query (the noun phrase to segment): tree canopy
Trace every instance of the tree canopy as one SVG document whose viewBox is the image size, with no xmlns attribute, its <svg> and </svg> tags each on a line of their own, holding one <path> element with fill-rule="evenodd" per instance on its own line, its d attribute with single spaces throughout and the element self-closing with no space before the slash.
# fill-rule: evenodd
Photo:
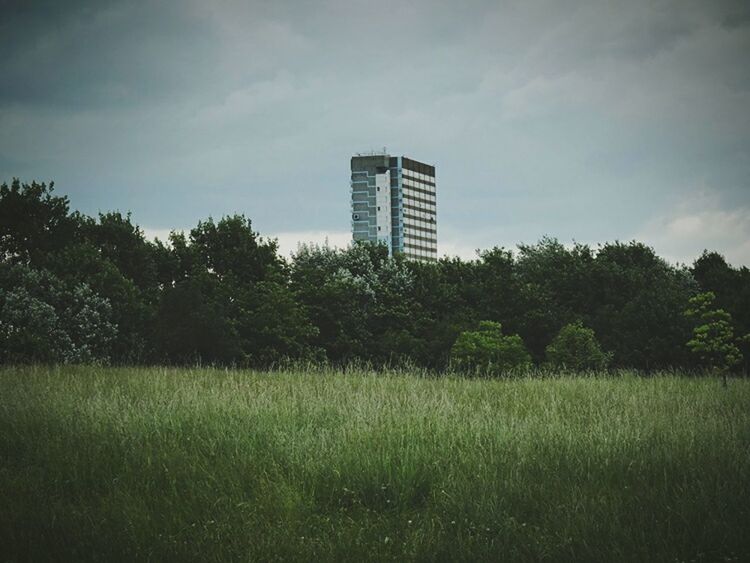
<svg viewBox="0 0 750 563">
<path fill-rule="evenodd" d="M 410 262 L 402 256 L 389 257 L 386 246 L 359 243 L 347 249 L 303 245 L 289 261 L 279 256 L 276 240 L 263 238 L 244 214 L 204 220 L 187 233 L 173 232 L 167 241 L 149 241 L 130 215 L 114 211 L 91 217 L 71 210 L 68 198 L 56 194 L 52 184 L 14 182 L 0 186 L 0 334 L 3 362 L 46 361 L 137 363 L 205 363 L 265 366 L 292 359 L 344 363 L 356 360 L 381 365 L 407 363 L 435 370 L 449 366 L 524 366 L 547 363 L 579 370 L 608 365 L 648 370 L 672 367 L 692 368 L 701 366 L 697 328 L 717 322 L 737 335 L 750 333 L 750 270 L 730 266 L 720 254 L 706 251 L 689 267 L 671 265 L 658 257 L 651 248 L 637 241 L 567 246 L 548 236 L 514 250 L 497 247 L 481 252 L 472 260 L 445 257 L 433 263 Z M 710 291 L 715 296 L 710 309 L 725 311 L 723 319 L 696 321 L 703 313 L 685 316 L 686 308 L 700 309 L 695 296 Z M 736 340 L 731 370 L 747 370 L 750 342 Z"/>
</svg>

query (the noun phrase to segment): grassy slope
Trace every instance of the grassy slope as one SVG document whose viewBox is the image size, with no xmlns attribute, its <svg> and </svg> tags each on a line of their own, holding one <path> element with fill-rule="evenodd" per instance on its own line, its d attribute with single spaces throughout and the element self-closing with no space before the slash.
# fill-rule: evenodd
<svg viewBox="0 0 750 563">
<path fill-rule="evenodd" d="M 647 380 L 634 378 L 492 381 L 339 374 L 265 374 L 226 371 L 69 368 L 0 369 L 0 547 L 0 559 L 151 560 L 504 560 L 597 561 L 750 559 L 750 381 L 735 381 L 724 391 L 716 381 L 663 377 Z"/>
</svg>

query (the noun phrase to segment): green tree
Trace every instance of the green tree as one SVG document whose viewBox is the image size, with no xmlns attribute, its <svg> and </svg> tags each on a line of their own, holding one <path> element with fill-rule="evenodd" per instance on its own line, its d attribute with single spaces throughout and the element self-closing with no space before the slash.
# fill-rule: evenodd
<svg viewBox="0 0 750 563">
<path fill-rule="evenodd" d="M 557 368 L 563 368 L 576 371 L 604 369 L 610 361 L 610 354 L 605 353 L 601 348 L 592 329 L 586 327 L 579 321 L 564 326 L 546 349 L 546 358 L 550 365 Z"/>
<path fill-rule="evenodd" d="M 113 362 L 122 363 L 142 362 L 147 360 L 153 355 L 153 323 L 160 295 L 157 287 L 147 291 L 139 289 L 131 278 L 126 277 L 113 261 L 106 257 L 92 242 L 84 241 L 80 243 L 70 244 L 58 251 L 50 253 L 44 258 L 47 268 L 67 284 L 76 284 L 85 283 L 99 296 L 107 300 L 112 308 L 111 318 L 118 328 L 116 337 L 112 343 L 111 356 Z"/>
<path fill-rule="evenodd" d="M 500 247 L 495 247 L 491 249 L 480 252 L 478 258 L 475 262 L 475 287 L 472 299 L 489 318 L 503 323 L 506 328 L 512 325 L 515 329 L 521 317 L 525 305 L 520 298 L 523 284 L 519 276 L 519 269 L 512 252 Z"/>
<path fill-rule="evenodd" d="M 29 264 L 40 265 L 47 253 L 61 249 L 72 241 L 76 235 L 77 227 L 75 218 L 69 215 L 69 202 L 67 197 L 53 195 L 54 184 L 37 183 L 25 184 L 14 178 L 10 186 L 4 183 L 0 186 L 0 260 Z"/>
<path fill-rule="evenodd" d="M 294 293 L 286 285 L 272 281 L 266 281 L 233 288 L 229 308 L 229 317 L 238 336 L 244 362 L 252 365 L 267 366 L 289 359 L 319 360 L 323 358 L 323 353 L 313 343 L 319 331 L 311 323 L 304 308 L 300 305 Z"/>
<path fill-rule="evenodd" d="M 294 257 L 292 265 L 292 287 L 309 313 L 313 324 L 318 328 L 317 345 L 325 349 L 331 362 L 344 363 L 356 359 L 366 360 L 377 365 L 397 364 L 425 357 L 425 342 L 419 333 L 422 321 L 422 308 L 415 298 L 415 274 L 412 267 L 401 255 L 389 259 L 387 246 L 380 244 L 356 244 L 351 248 L 344 250 L 332 249 L 326 246 L 302 246 Z"/>
<path fill-rule="evenodd" d="M 514 322 L 536 361 L 543 360 L 546 346 L 552 339 L 561 325 L 579 318 L 588 319 L 594 308 L 591 274 L 594 259 L 593 252 L 588 246 L 576 243 L 570 249 L 554 238 L 544 237 L 535 245 L 519 245 L 515 269 L 518 282 L 518 288 L 515 300 L 522 304 Z"/>
<path fill-rule="evenodd" d="M 149 357 L 153 318 L 160 295 L 155 258 L 159 249 L 144 239 L 143 233 L 127 216 L 117 213 L 100 214 L 98 220 L 70 211 L 67 197 L 54 195 L 53 186 L 34 182 L 27 184 L 14 180 L 12 184 L 0 186 L 0 261 L 30 265 L 34 268 L 47 271 L 69 288 L 84 284 L 100 298 L 105 299 L 111 308 L 111 320 L 118 328 L 109 353 L 112 360 L 118 362 L 141 362 Z"/>
<path fill-rule="evenodd" d="M 449 364 L 451 347 L 461 332 L 476 327 L 481 317 L 496 321 L 496 310 L 484 303 L 481 299 L 483 292 L 493 290 L 481 284 L 478 261 L 464 261 L 458 258 L 443 257 L 437 262 L 408 262 L 407 265 L 413 276 L 411 291 L 413 298 L 411 317 L 414 328 L 415 345 L 412 349 L 411 356 L 417 364 L 436 369 L 442 369 Z"/>
<path fill-rule="evenodd" d="M 697 295 L 689 300 L 689 307 L 685 312 L 686 316 L 695 320 L 696 324 L 693 330 L 693 338 L 687 342 L 687 346 L 710 370 L 718 373 L 722 378 L 725 387 L 727 383 L 727 373 L 742 360 L 742 356 L 736 343 L 748 338 L 735 339 L 731 319 L 731 315 L 722 309 L 712 308 L 716 297 L 712 292 L 706 292 Z"/>
<path fill-rule="evenodd" d="M 251 221 L 242 215 L 225 216 L 215 224 L 212 218 L 198 223 L 197 227 L 191 230 L 190 235 L 192 246 L 210 271 L 221 278 L 232 275 L 240 282 L 252 282 L 265 280 L 280 273 L 283 268 L 283 264 L 277 253 L 277 244 L 275 240 L 266 240 L 252 230 Z"/>
<path fill-rule="evenodd" d="M 66 283 L 46 270 L 36 270 L 24 265 L 10 266 L 0 263 L 0 362 L 13 363 L 75 363 L 108 362 L 112 342 L 116 334 L 116 327 L 111 320 L 111 308 L 107 300 L 97 295 L 85 283 Z"/>
<path fill-rule="evenodd" d="M 616 242 L 603 245 L 598 251 L 591 267 L 588 282 L 579 288 L 580 293 L 587 293 L 591 304 L 591 315 L 580 315 L 586 325 L 594 329 L 603 348 L 613 353 L 613 363 L 618 366 L 648 370 L 683 365 L 689 363 L 689 355 L 683 344 L 690 336 L 690 322 L 683 314 L 685 303 L 696 293 L 697 285 L 687 269 L 673 267 L 657 256 L 651 248 L 639 242 L 622 243 Z"/>
<path fill-rule="evenodd" d="M 500 375 L 509 371 L 528 368 L 531 366 L 531 357 L 525 347 L 521 338 L 517 335 L 502 335 L 502 324 L 490 321 L 480 321 L 478 330 L 461 332 L 451 349 L 451 361 L 454 366 L 461 370 L 481 372 L 493 375 Z"/>
<path fill-rule="evenodd" d="M 82 237 L 99 251 L 102 257 L 111 261 L 118 269 L 125 278 L 132 280 L 138 289 L 143 292 L 151 292 L 157 287 L 156 245 L 146 240 L 143 231 L 131 221 L 131 217 L 129 213 L 123 216 L 120 212 L 99 213 L 98 222 L 88 218 L 80 221 Z"/>
<path fill-rule="evenodd" d="M 716 296 L 715 306 L 726 311 L 731 315 L 735 333 L 742 334 L 750 333 L 750 269 L 744 266 L 735 268 L 728 264 L 723 256 L 716 252 L 704 251 L 700 257 L 694 262 L 691 271 L 703 292 L 712 291 Z M 739 345 L 745 358 L 744 368 L 746 372 L 750 367 L 750 347 L 746 341 Z"/>
<path fill-rule="evenodd" d="M 165 289 L 159 307 L 154 334 L 156 360 L 179 364 L 196 363 L 243 364 L 245 359 L 238 332 L 229 313 L 229 299 L 220 281 L 207 272 L 196 271 L 193 275 Z"/>
<path fill-rule="evenodd" d="M 251 229 L 251 222 L 243 216 L 236 215 L 214 222 L 211 218 L 192 229 L 189 240 L 181 233 L 172 233 L 170 237 L 171 248 L 154 244 L 157 277 L 162 288 L 162 297 L 157 316 L 154 338 L 157 358 L 174 363 L 203 362 L 225 364 L 265 366 L 287 359 L 320 357 L 313 341 L 317 333 L 289 282 L 289 268 L 277 254 L 275 241 L 265 240 Z"/>
<path fill-rule="evenodd" d="M 378 284 L 377 266 L 385 262 L 387 258 L 387 248 L 370 248 L 371 245 L 358 245 L 350 249 L 338 250 L 323 246 L 302 246 L 294 256 L 291 277 L 293 290 L 309 313 L 312 323 L 318 330 L 315 343 L 326 351 L 328 358 L 334 362 L 346 362 L 355 359 L 368 359 L 373 342 L 372 327 L 370 321 L 375 307 Z"/>
</svg>

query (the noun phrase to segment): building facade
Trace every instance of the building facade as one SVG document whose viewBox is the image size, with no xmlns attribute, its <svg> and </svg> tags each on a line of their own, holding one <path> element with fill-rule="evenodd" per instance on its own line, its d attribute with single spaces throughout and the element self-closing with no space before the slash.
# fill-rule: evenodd
<svg viewBox="0 0 750 563">
<path fill-rule="evenodd" d="M 391 255 L 400 253 L 411 259 L 425 261 L 437 261 L 437 232 L 435 167 L 403 156 L 391 156 L 387 154 L 362 154 L 351 157 L 351 193 L 352 233 L 354 241 L 383 242 L 388 248 Z"/>
</svg>

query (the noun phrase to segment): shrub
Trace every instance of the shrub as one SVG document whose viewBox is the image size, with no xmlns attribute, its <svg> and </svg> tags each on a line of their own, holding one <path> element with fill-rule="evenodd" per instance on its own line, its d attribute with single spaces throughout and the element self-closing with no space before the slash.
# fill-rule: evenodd
<svg viewBox="0 0 750 563">
<path fill-rule="evenodd" d="M 480 321 L 478 330 L 461 332 L 451 349 L 451 364 L 460 370 L 482 372 L 491 375 L 497 375 L 512 370 L 524 369 L 531 367 L 531 358 L 521 338 L 517 335 L 503 335 L 501 324 L 489 321 Z"/>
<path fill-rule="evenodd" d="M 548 363 L 556 368 L 565 368 L 577 371 L 599 369 L 605 368 L 611 359 L 611 355 L 602 350 L 592 329 L 585 327 L 580 321 L 563 326 L 557 335 L 545 350 Z"/>
<path fill-rule="evenodd" d="M 697 295 L 689 300 L 689 307 L 685 312 L 686 316 L 695 319 L 696 325 L 693 330 L 693 338 L 687 342 L 687 347 L 711 370 L 721 375 L 726 386 L 727 372 L 742 361 L 742 355 L 737 344 L 742 344 L 750 340 L 750 335 L 735 339 L 731 314 L 722 309 L 714 309 L 715 294 L 711 292 L 705 292 Z"/>
</svg>

